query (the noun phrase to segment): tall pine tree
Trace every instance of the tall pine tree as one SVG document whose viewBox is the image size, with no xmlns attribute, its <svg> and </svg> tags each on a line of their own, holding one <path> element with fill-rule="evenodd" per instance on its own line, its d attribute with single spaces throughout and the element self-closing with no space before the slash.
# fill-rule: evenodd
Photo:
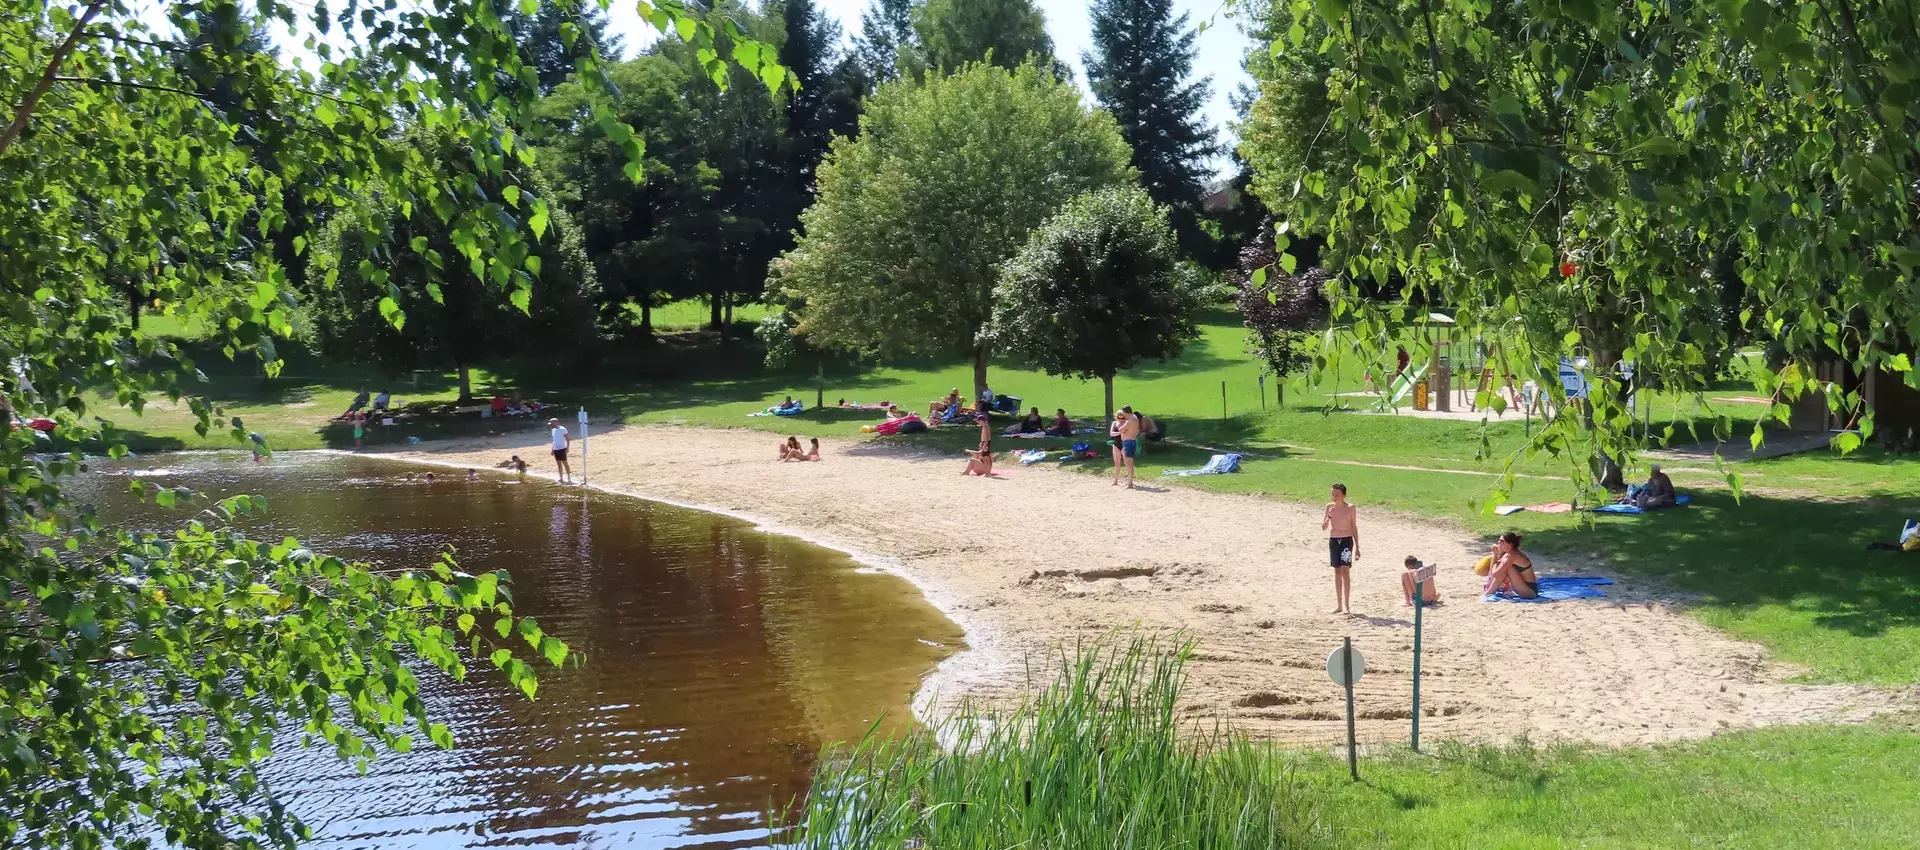
<svg viewBox="0 0 1920 850">
<path fill-rule="evenodd" d="M 861 34 L 854 39 L 854 53 L 870 87 L 898 77 L 903 58 L 909 64 L 916 62 L 920 49 L 918 35 L 913 25 L 914 0 L 873 0 L 861 15 Z"/>
<path fill-rule="evenodd" d="M 785 0 L 782 11 L 785 33 L 778 59 L 795 79 L 799 88 L 786 102 L 789 147 L 788 168 L 799 200 L 811 196 L 816 168 L 835 135 L 848 135 L 857 131 L 860 98 L 867 86 L 860 64 L 840 55 L 841 27 L 821 12 L 814 0 Z M 792 210 L 796 223 L 799 209 Z"/>
<path fill-rule="evenodd" d="M 608 17 L 595 3 L 584 0 L 540 0 L 534 15 L 522 14 L 517 2 L 502 0 L 501 19 L 521 47 L 522 61 L 533 66 L 538 76 L 540 94 L 548 94 L 574 72 L 576 59 L 585 55 L 589 44 L 596 45 L 604 59 L 618 60 L 625 46 L 620 36 L 607 34 Z M 561 33 L 561 24 L 573 22 L 580 29 L 580 37 L 569 47 Z"/>
<path fill-rule="evenodd" d="M 1190 220 L 1207 175 L 1203 162 L 1220 151 L 1216 136 L 1199 113 L 1209 96 L 1209 79 L 1191 79 L 1197 33 L 1189 26 L 1187 14 L 1174 15 L 1172 0 L 1094 0 L 1091 10 L 1093 51 L 1083 55 L 1089 85 L 1098 102 L 1114 116 L 1133 151 L 1133 165 L 1140 171 L 1142 183 L 1155 202 L 1173 208 L 1177 227 L 1183 218 Z"/>
</svg>

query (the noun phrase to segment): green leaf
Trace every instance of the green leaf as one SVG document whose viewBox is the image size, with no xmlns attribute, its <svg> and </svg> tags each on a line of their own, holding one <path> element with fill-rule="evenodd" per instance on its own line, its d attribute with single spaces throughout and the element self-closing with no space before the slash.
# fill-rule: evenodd
<svg viewBox="0 0 1920 850">
<path fill-rule="evenodd" d="M 568 654 L 568 648 L 565 643 L 550 637 L 541 639 L 539 650 L 544 658 L 555 667 L 562 666 Z"/>
<path fill-rule="evenodd" d="M 533 205 L 533 211 L 528 220 L 528 225 L 537 240 L 542 238 L 547 230 L 549 219 L 549 212 L 546 199 L 537 199 Z"/>
<path fill-rule="evenodd" d="M 762 67 L 759 72 L 759 77 L 771 92 L 778 92 L 787 78 L 787 70 L 779 65 L 770 63 Z"/>
</svg>

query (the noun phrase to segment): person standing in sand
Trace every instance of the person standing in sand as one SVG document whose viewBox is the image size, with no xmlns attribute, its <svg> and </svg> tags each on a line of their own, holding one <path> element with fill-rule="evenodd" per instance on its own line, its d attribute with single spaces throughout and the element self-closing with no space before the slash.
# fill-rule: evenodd
<svg viewBox="0 0 1920 850">
<path fill-rule="evenodd" d="M 1324 511 L 1322 527 L 1329 532 L 1330 562 L 1334 572 L 1336 597 L 1336 607 L 1331 613 L 1352 613 L 1350 604 L 1351 586 L 1350 568 L 1360 557 L 1359 535 L 1357 529 L 1357 509 L 1347 501 L 1347 487 L 1342 483 L 1334 483 L 1331 488 L 1331 502 Z"/>
<path fill-rule="evenodd" d="M 570 483 L 570 468 L 568 460 L 568 454 L 570 446 L 570 434 L 560 423 L 557 418 L 549 420 L 552 454 L 557 466 L 560 484 Z"/>
<path fill-rule="evenodd" d="M 1121 466 L 1124 465 L 1127 475 L 1126 489 L 1135 489 L 1135 466 L 1141 428 L 1140 418 L 1134 415 L 1130 406 L 1121 408 L 1116 417 L 1115 470 L 1113 485 L 1118 485 Z"/>
</svg>

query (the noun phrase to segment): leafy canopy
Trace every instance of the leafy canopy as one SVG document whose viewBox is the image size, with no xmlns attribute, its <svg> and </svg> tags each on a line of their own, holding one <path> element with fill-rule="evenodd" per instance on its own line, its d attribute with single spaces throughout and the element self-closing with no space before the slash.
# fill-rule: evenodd
<svg viewBox="0 0 1920 850">
<path fill-rule="evenodd" d="M 987 346 L 981 333 L 991 316 L 998 265 L 1013 254 L 1036 226 L 1074 194 L 1132 181 L 1128 149 L 1107 114 L 1084 107 L 1075 88 L 1033 64 L 1012 71 L 978 62 L 953 75 L 931 74 L 923 85 L 901 80 L 882 86 L 867 102 L 858 137 L 837 139 L 819 170 L 818 200 L 802 217 L 804 233 L 795 249 L 776 262 L 771 278 L 785 301 L 805 301 L 797 328 L 819 346 L 892 357 L 970 352 L 976 359 L 976 384 L 983 384 Z"/>
<path fill-rule="evenodd" d="M 1053 60 L 1053 46 L 1045 27 L 1045 17 L 1030 0 L 926 0 L 913 12 L 913 22 L 925 61 L 934 70 L 954 72 L 973 62 L 989 62 L 1011 70 L 1030 61 L 1050 64 Z"/>
<path fill-rule="evenodd" d="M 1814 380 L 1813 362 L 1824 357 L 1901 374 L 1912 385 L 1911 350 L 1920 332 L 1920 301 L 1912 297 L 1920 254 L 1913 193 L 1920 166 L 1920 111 L 1911 108 L 1920 71 L 1920 42 L 1907 1 L 1860 11 L 1847 2 L 1800 3 L 1742 0 L 1672 4 L 1583 1 L 1546 4 L 1490 4 L 1480 0 L 1394 0 L 1382 3 L 1284 0 L 1295 24 L 1271 42 L 1271 54 L 1291 63 L 1325 63 L 1332 108 L 1310 145 L 1345 146 L 1354 158 L 1289 157 L 1299 172 L 1262 175 L 1268 185 L 1285 188 L 1293 230 L 1327 234 L 1327 264 L 1342 274 L 1333 294 L 1335 316 L 1376 352 L 1384 349 L 1387 326 L 1416 303 L 1449 305 L 1466 334 L 1522 340 L 1527 356 L 1512 366 L 1557 394 L 1554 366 L 1562 356 L 1589 355 L 1598 370 L 1591 430 L 1579 417 L 1561 417 L 1537 435 L 1535 447 L 1579 457 L 1630 449 L 1630 422 L 1612 363 L 1622 359 L 1674 386 L 1700 387 L 1744 334 L 1770 344 L 1781 358 L 1761 375 L 1762 388 L 1782 401 L 1803 390 L 1823 392 L 1845 411 L 1858 397 Z M 1404 299 L 1382 307 L 1357 298 L 1358 286 L 1405 280 Z M 1733 321 L 1724 321 L 1721 268 L 1741 284 Z M 1840 448 L 1857 446 L 1858 435 L 1842 434 Z M 1870 412 L 1856 420 L 1863 433 L 1873 426 Z"/>
<path fill-rule="evenodd" d="M 244 49 L 241 8 L 224 0 L 172 3 L 158 32 L 120 0 L 0 0 L 0 344 L 0 705 L 0 845 L 31 848 L 288 846 L 307 833 L 256 771 L 286 730 L 356 761 L 411 748 L 415 732 L 439 747 L 454 743 L 428 716 L 416 670 L 461 679 L 475 663 L 494 668 L 531 698 L 537 685 L 523 650 L 559 665 L 569 649 L 513 613 L 502 575 L 463 575 L 448 561 L 390 576 L 306 550 L 293 541 L 249 541 L 232 520 L 260 506 L 246 497 L 211 506 L 171 534 L 110 531 L 61 486 L 94 453 L 125 456 L 124 436 L 106 418 L 161 397 L 192 409 L 207 432 L 217 412 L 200 396 L 195 365 L 169 343 L 135 329 L 128 291 L 216 334 L 228 357 L 251 352 L 277 373 L 274 339 L 290 333 L 294 296 L 277 246 L 301 256 L 314 214 L 375 197 L 441 224 L 454 255 L 425 242 L 376 246 L 388 254 L 439 250 L 505 300 L 532 287 L 531 245 L 551 238 L 548 199 L 512 182 L 510 169 L 535 163 L 519 129 L 531 115 L 538 81 L 489 0 L 331 10 L 264 0 L 249 5 L 253 18 L 313 33 L 310 61 L 288 67 L 269 51 Z M 693 42 L 723 78 L 730 56 L 775 88 L 785 81 L 770 49 L 667 4 L 641 4 L 642 17 Z M 470 169 L 448 174 L 402 137 L 401 128 L 446 134 L 474 152 Z M 638 139 L 601 105 L 599 122 L 627 156 L 639 158 Z M 577 58 L 576 72 L 604 99 L 605 83 L 592 50 Z M 135 481 L 133 486 L 164 506 L 192 502 L 191 494 Z M 375 307 L 399 323 L 396 280 Z M 51 419 L 51 434 L 16 424 L 16 417 Z M 481 178 L 503 182 L 497 194 L 478 191 Z M 244 440 L 243 422 L 220 422 Z"/>
<path fill-rule="evenodd" d="M 1107 383 L 1109 409 L 1113 376 L 1145 359 L 1166 360 L 1179 356 L 1185 342 L 1199 336 L 1195 316 L 1200 300 L 1192 269 L 1181 262 L 1166 213 L 1136 186 L 1101 189 L 1073 198 L 1031 234 L 1025 246 L 1002 267 L 989 335 L 996 348 L 1038 366 L 1051 375 L 1101 379 Z"/>
</svg>

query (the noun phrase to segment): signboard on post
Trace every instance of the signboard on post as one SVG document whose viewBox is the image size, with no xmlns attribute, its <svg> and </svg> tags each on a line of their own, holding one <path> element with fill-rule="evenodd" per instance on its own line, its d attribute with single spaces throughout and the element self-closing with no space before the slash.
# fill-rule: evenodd
<svg viewBox="0 0 1920 850">
<path fill-rule="evenodd" d="M 580 479 L 583 486 L 587 480 L 587 466 L 586 462 L 589 419 L 587 411 L 582 406 L 577 413 L 577 422 L 580 432 L 581 450 L 580 454 L 581 466 L 581 474 Z"/>
<path fill-rule="evenodd" d="M 1327 671 L 1330 679 L 1344 687 L 1346 699 L 1348 757 L 1350 773 L 1354 781 L 1358 780 L 1353 685 L 1364 675 L 1365 660 L 1359 651 L 1355 650 L 1350 637 L 1343 639 L 1343 645 L 1330 653 L 1327 660 Z"/>
<path fill-rule="evenodd" d="M 1413 644 L 1411 732 L 1410 745 L 1415 752 L 1419 752 L 1420 688 L 1420 677 L 1423 625 L 1423 612 L 1425 607 L 1424 592 L 1427 583 L 1433 581 L 1437 573 L 1437 564 L 1422 564 L 1415 570 L 1415 582 L 1413 592 L 1413 602 L 1415 609 L 1414 634 Z"/>
</svg>

